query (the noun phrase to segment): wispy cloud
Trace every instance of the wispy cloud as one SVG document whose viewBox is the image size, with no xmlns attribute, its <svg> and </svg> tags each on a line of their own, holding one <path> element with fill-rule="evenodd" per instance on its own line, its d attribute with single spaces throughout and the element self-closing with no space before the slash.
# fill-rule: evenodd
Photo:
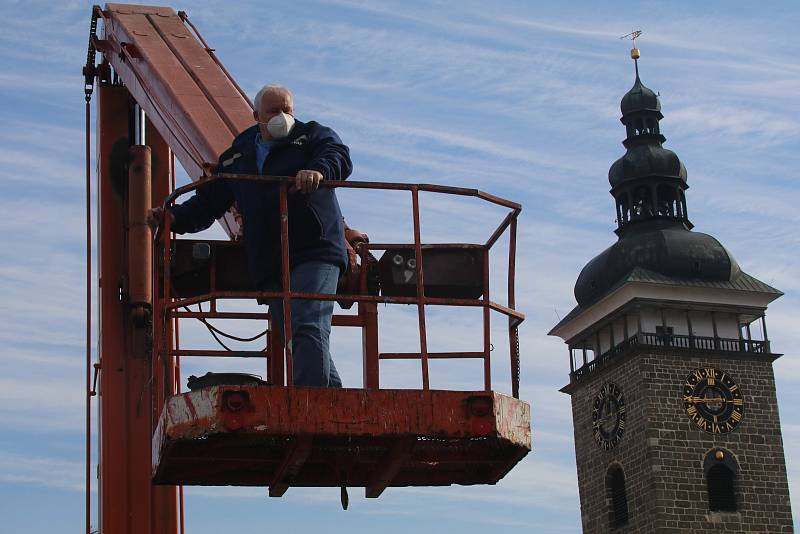
<svg viewBox="0 0 800 534">
<path fill-rule="evenodd" d="M 7 484 L 24 484 L 70 491 L 84 491 L 83 464 L 49 457 L 40 457 L 9 452 L 0 450 L 0 482 Z"/>
<path fill-rule="evenodd" d="M 63 377 L 59 379 L 50 376 L 40 377 L 38 382 L 29 381 L 27 376 L 0 379 L 0 402 L 0 420 L 6 428 L 24 429 L 38 434 L 64 430 L 80 431 L 84 425 L 82 414 L 85 396 L 79 380 L 84 376 L 79 372 L 70 377 Z"/>
<path fill-rule="evenodd" d="M 36 78 L 15 73 L 2 73 L 0 76 L 0 86 L 8 91 L 19 90 L 24 89 L 26 91 L 41 91 L 45 92 L 74 90 L 76 87 L 76 81 L 74 77 L 60 76 Z"/>
<path fill-rule="evenodd" d="M 688 132 L 694 137 L 707 137 L 711 135 L 731 141 L 749 145 L 757 144 L 763 146 L 796 138 L 800 132 L 800 121 L 777 110 L 765 110 L 761 107 L 755 108 L 752 103 L 742 103 L 739 107 L 717 105 L 713 101 L 682 107 L 670 112 L 670 122 L 681 123 L 681 128 Z"/>
</svg>

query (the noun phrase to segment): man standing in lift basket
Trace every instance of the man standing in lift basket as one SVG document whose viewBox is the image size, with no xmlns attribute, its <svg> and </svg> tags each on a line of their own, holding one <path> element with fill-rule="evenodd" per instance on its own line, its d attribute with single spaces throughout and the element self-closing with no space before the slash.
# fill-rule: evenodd
<svg viewBox="0 0 800 534">
<path fill-rule="evenodd" d="M 304 123 L 294 118 L 293 96 L 285 86 L 267 85 L 257 92 L 253 114 L 257 124 L 240 133 L 219 159 L 217 173 L 283 176 L 295 176 L 288 196 L 290 283 L 291 291 L 324 294 L 335 294 L 339 277 L 346 269 L 347 257 L 342 214 L 333 188 L 319 188 L 320 180 L 345 180 L 353 170 L 348 148 L 333 130 L 313 121 Z M 245 227 L 244 238 L 250 273 L 255 288 L 262 291 L 279 291 L 281 287 L 281 255 L 279 193 L 280 184 L 248 181 L 218 180 L 198 189 L 189 200 L 170 209 L 171 229 L 178 233 L 197 232 L 207 228 L 236 202 Z M 296 299 L 291 302 L 293 370 L 293 383 L 298 386 L 341 387 L 342 383 L 329 353 L 329 338 L 334 302 Z M 283 333 L 283 309 L 281 299 L 270 299 L 268 303 L 275 331 Z M 148 221 L 152 226 L 161 223 L 164 210 L 158 206 L 148 212 Z"/>
</svg>

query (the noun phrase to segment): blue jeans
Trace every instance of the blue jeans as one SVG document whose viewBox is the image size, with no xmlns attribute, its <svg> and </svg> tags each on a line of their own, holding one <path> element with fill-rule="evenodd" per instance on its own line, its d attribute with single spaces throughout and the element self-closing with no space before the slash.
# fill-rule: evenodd
<svg viewBox="0 0 800 534">
<path fill-rule="evenodd" d="M 293 372 L 293 384 L 299 386 L 326 387 L 342 388 L 342 383 L 329 352 L 329 339 L 334 302 L 300 299 L 293 299 L 291 303 Z M 290 286 L 292 291 L 335 295 L 340 271 L 338 266 L 326 262 L 313 261 L 295 265 L 290 274 Z M 268 304 L 273 321 L 273 331 L 284 333 L 283 307 L 281 299 L 270 299 Z M 274 290 L 279 290 L 280 286 L 279 282 L 274 285 Z"/>
</svg>

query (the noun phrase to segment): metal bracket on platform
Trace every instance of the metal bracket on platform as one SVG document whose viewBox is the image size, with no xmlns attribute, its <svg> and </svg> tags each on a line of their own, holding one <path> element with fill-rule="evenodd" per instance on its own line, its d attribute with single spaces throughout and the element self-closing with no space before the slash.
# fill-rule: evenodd
<svg viewBox="0 0 800 534">
<path fill-rule="evenodd" d="M 302 467 L 308 457 L 312 447 L 313 437 L 309 436 L 299 436 L 294 438 L 283 460 L 274 473 L 271 481 L 269 485 L 269 497 L 282 497 L 291 485 L 292 480 Z"/>
<path fill-rule="evenodd" d="M 391 483 L 406 461 L 410 458 L 417 440 L 415 436 L 411 436 L 396 442 L 388 452 L 383 463 L 383 469 L 378 471 L 374 479 L 365 489 L 365 498 L 378 498 L 382 493 Z"/>
</svg>

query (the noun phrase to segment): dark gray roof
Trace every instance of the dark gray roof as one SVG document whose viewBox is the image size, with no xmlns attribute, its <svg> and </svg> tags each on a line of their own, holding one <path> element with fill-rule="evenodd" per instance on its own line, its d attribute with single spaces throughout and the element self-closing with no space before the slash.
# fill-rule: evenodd
<svg viewBox="0 0 800 534">
<path fill-rule="evenodd" d="M 636 268 L 657 272 L 671 279 L 702 279 L 712 281 L 728 281 L 737 279 L 741 271 L 735 260 L 719 241 L 707 234 L 690 231 L 677 222 L 653 220 L 642 222 L 622 233 L 619 240 L 588 263 L 581 272 L 576 282 L 574 292 L 577 302 L 585 307 L 605 295 Z"/>
<path fill-rule="evenodd" d="M 568 323 L 571 321 L 584 310 L 580 305 L 576 306 L 549 331 L 547 335 L 554 335 L 553 332 L 558 329 L 563 325 Z"/>
<path fill-rule="evenodd" d="M 647 282 L 692 287 L 704 287 L 726 289 L 750 292 L 765 293 L 780 296 L 784 293 L 746 273 L 740 270 L 740 276 L 728 281 L 719 281 L 694 278 L 684 278 L 667 276 L 653 271 L 637 267 L 630 272 L 629 275 L 621 282 Z"/>
<path fill-rule="evenodd" d="M 609 183 L 614 188 L 628 181 L 647 177 L 670 178 L 687 182 L 687 170 L 676 154 L 670 150 L 664 148 L 658 143 L 648 138 L 649 143 L 631 146 L 622 157 L 615 161 L 610 168 L 608 174 Z"/>
<path fill-rule="evenodd" d="M 620 108 L 623 116 L 632 113 L 645 110 L 649 111 L 660 112 L 661 106 L 658 96 L 655 92 L 643 85 L 639 77 L 638 72 L 633 86 L 623 97 L 621 101 Z"/>
<path fill-rule="evenodd" d="M 624 284 L 633 282 L 646 283 L 654 283 L 675 286 L 724 289 L 738 291 L 769 294 L 778 297 L 784 294 L 781 291 L 742 271 L 734 279 L 723 281 L 669 276 L 639 267 L 635 267 L 615 285 L 607 290 L 603 296 L 609 294 Z M 596 299 L 584 306 L 579 305 L 575 307 L 550 330 L 549 334 L 571 321 L 600 299 Z"/>
</svg>

